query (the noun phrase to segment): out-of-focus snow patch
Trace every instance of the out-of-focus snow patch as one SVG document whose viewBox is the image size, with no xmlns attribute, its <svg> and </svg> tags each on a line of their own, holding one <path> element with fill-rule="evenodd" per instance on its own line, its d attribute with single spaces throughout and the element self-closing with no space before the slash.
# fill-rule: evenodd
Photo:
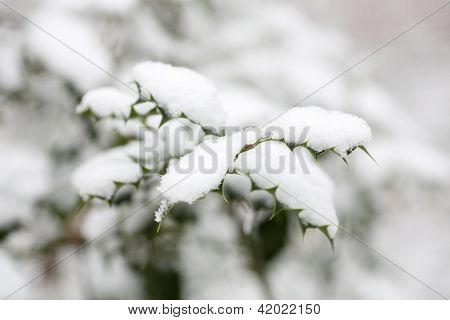
<svg viewBox="0 0 450 320">
<path fill-rule="evenodd" d="M 0 186 L 2 195 L 11 194 L 19 195 L 25 200 L 32 200 L 44 194 L 47 190 L 48 176 L 48 159 L 40 150 L 30 145 L 17 143 L 0 142 L 0 147 L 2 151 L 2 155 L 0 158 L 0 166 L 2 174 L 0 176 Z"/>
<path fill-rule="evenodd" d="M 282 142 L 274 141 L 262 142 L 251 150 L 240 154 L 236 161 L 235 168 L 248 174 L 258 187 L 265 189 L 273 188 L 278 186 L 275 195 L 280 202 L 292 209 L 302 209 L 300 217 L 306 226 L 321 227 L 326 227 L 330 237 L 334 238 L 337 232 L 338 221 L 333 201 L 334 187 L 333 183 L 323 170 L 316 164 L 307 150 L 303 148 L 297 148 L 295 154 Z"/>
<path fill-rule="evenodd" d="M 128 118 L 130 115 L 132 105 L 137 99 L 137 95 L 133 95 L 131 91 L 124 91 L 111 87 L 100 87 L 102 88 L 93 89 L 87 92 L 83 97 L 81 103 L 77 108 L 77 112 L 81 113 L 89 110 L 96 116 L 100 118 L 107 117 L 113 117 Z"/>
<path fill-rule="evenodd" d="M 231 218 L 220 207 L 221 202 L 213 194 L 206 198 L 206 203 L 199 204 L 198 210 L 199 214 L 195 224 L 187 225 L 180 243 L 180 268 L 182 280 L 182 296 L 186 299 L 262 299 L 264 298 L 262 285 L 255 274 L 247 267 L 248 263 L 247 258 L 241 254 L 238 242 L 237 227 Z"/>
<path fill-rule="evenodd" d="M 111 199 L 117 188 L 116 184 L 128 184 L 135 183 L 141 178 L 142 172 L 140 165 L 131 157 L 136 157 L 137 147 L 135 143 L 131 143 L 125 146 L 112 149 L 96 156 L 85 163 L 77 169 L 72 178 L 73 184 L 82 198 L 86 200 L 90 197 L 98 197 L 104 199 Z"/>
<path fill-rule="evenodd" d="M 404 175 L 413 177 L 422 181 L 428 181 L 441 184 L 448 185 L 449 181 L 450 173 L 449 157 L 445 152 L 441 152 L 437 149 L 424 142 L 418 141 L 410 141 L 402 139 L 393 140 L 388 141 L 378 140 L 375 144 L 371 145 L 371 152 L 380 165 L 380 168 L 374 167 L 363 161 L 354 162 L 359 174 L 365 180 L 373 183 L 380 183 L 390 179 L 394 176 Z"/>
<path fill-rule="evenodd" d="M 323 31 L 294 3 L 275 1 L 244 1 L 235 1 L 228 1 L 226 6 L 218 6 L 219 16 L 208 24 L 208 29 L 200 24 L 191 23 L 187 28 L 199 28 L 192 32 L 196 37 L 203 36 L 211 51 L 218 56 L 227 58 L 216 63 L 208 63 L 207 73 L 219 79 L 224 78 L 236 83 L 236 79 L 243 83 L 249 83 L 272 98 L 274 102 L 278 101 L 280 107 L 286 107 L 298 99 L 305 97 L 321 86 L 345 68 L 339 61 L 342 56 L 335 52 L 346 52 L 345 38 L 340 33 L 329 30 Z M 313 97 L 311 102 L 332 106 L 338 109 L 346 99 L 346 83 L 342 81 L 335 83 Z"/>
<path fill-rule="evenodd" d="M 104 252 L 97 246 L 91 245 L 67 259 L 56 268 L 53 273 L 47 273 L 47 279 L 42 277 L 29 286 L 32 294 L 38 297 L 50 299 L 96 299 L 101 297 L 113 299 L 127 299 L 138 298 L 140 295 L 139 285 L 135 275 L 131 270 L 122 256 L 117 252 Z M 72 251 L 73 247 L 62 247 L 55 258 L 57 262 Z M 35 273 L 40 271 L 36 270 Z"/>
<path fill-rule="evenodd" d="M 79 259 L 83 262 L 80 266 L 80 273 L 86 281 L 86 286 L 84 296 L 91 299 L 100 297 L 104 297 L 112 299 L 136 299 L 142 294 L 141 291 L 139 281 L 135 273 L 131 269 L 122 255 L 118 252 L 106 253 L 94 246 L 90 246 Z"/>
<path fill-rule="evenodd" d="M 0 249 L 0 294 L 2 298 L 10 294 L 15 290 L 21 287 L 28 279 L 20 272 L 21 268 L 20 264 L 7 253 Z M 18 291 L 12 298 L 15 299 L 25 299 L 29 298 L 29 288 L 25 287 L 23 289 Z"/>
<path fill-rule="evenodd" d="M 64 9 L 75 10 L 91 10 L 102 13 L 106 14 L 110 14 L 121 15 L 126 14 L 137 2 L 137 0 L 94 0 L 96 1 L 88 0 L 67 0 L 63 1 L 53 0 L 47 0 L 47 4 L 50 6 L 57 7 Z"/>
<path fill-rule="evenodd" d="M 333 148 L 337 153 L 343 157 L 347 156 L 347 151 L 366 143 L 371 140 L 371 129 L 364 120 L 358 117 L 338 111 L 328 111 L 319 107 L 295 107 L 283 114 L 278 118 L 271 122 L 263 129 L 264 133 L 278 139 L 283 138 L 286 142 L 298 145 L 306 142 L 307 146 L 318 152 Z"/>
<path fill-rule="evenodd" d="M 2 244 L 3 247 L 10 252 L 21 255 L 26 254 L 31 250 L 35 249 L 36 245 L 36 239 L 35 235 L 32 230 L 26 230 L 22 229 L 11 233 L 7 237 Z"/>
<path fill-rule="evenodd" d="M 104 206 L 102 207 L 93 209 L 88 211 L 83 218 L 82 223 L 80 228 L 81 234 L 85 239 L 90 240 L 94 238 L 102 233 L 111 226 L 118 220 L 119 216 L 119 212 L 117 209 Z"/>
<path fill-rule="evenodd" d="M 74 15 L 60 10 L 45 10 L 31 18 L 32 21 L 61 41 L 78 52 L 78 54 L 59 42 L 49 35 L 34 26 L 29 26 L 26 32 L 27 36 L 26 46 L 29 50 L 29 53 L 53 73 L 56 73 L 72 83 L 80 90 L 84 91 L 99 85 L 108 77 L 104 72 L 94 65 L 79 56 L 81 55 L 86 57 L 95 64 L 99 65 L 102 69 L 110 70 L 112 64 L 110 54 L 101 44 L 90 24 Z"/>
<path fill-rule="evenodd" d="M 256 126 L 261 124 L 276 115 L 276 108 L 269 104 L 268 101 L 254 91 L 235 87 L 221 89 L 220 98 L 224 108 L 228 115 L 227 120 L 227 126 Z"/>
<path fill-rule="evenodd" d="M 323 276 L 322 272 L 323 262 L 317 262 L 318 265 L 314 266 L 315 261 L 321 258 L 322 254 L 330 255 L 328 245 L 324 245 L 323 237 L 312 231 L 308 233 L 304 242 L 298 240 L 298 230 L 292 228 L 289 242 L 276 258 L 268 265 L 266 273 L 266 278 L 275 299 L 318 299 L 327 297 L 327 295 L 322 294 L 320 290 L 326 289 L 325 285 L 317 285 L 322 281 L 321 276 Z"/>
<path fill-rule="evenodd" d="M 2 46 L 0 48 L 0 89 L 10 91 L 18 89 L 22 83 L 23 79 L 23 73 L 22 75 L 23 67 L 21 57 L 21 45 L 20 41 L 16 38 L 18 35 L 12 32 L 9 32 L 5 30 L 0 30 L 0 38 L 2 42 Z"/>
<path fill-rule="evenodd" d="M 34 201 L 48 192 L 49 188 L 49 165 L 48 158 L 38 149 L 28 144 L 24 144 L 17 142 L 13 144 L 5 141 L 0 141 L 0 148 L 2 151 L 0 159 L 0 208 L 2 208 L 0 216 L 0 224 L 7 223 L 17 219 L 25 219 L 32 214 L 31 207 Z"/>
<path fill-rule="evenodd" d="M 175 67 L 167 64 L 156 62 L 145 62 L 136 66 L 133 70 L 133 77 L 140 86 L 143 96 L 149 99 L 153 97 L 159 105 L 163 108 L 173 117 L 179 117 L 184 113 L 187 117 L 203 126 L 209 126 L 215 128 L 219 127 L 225 124 L 226 114 L 222 108 L 218 95 L 217 89 L 210 81 L 203 76 L 189 69 L 182 67 Z"/>
<path fill-rule="evenodd" d="M 382 134 L 413 138 L 424 138 L 428 133 L 423 130 L 417 124 L 409 111 L 396 104 L 396 102 L 383 88 L 376 85 L 377 84 L 363 84 L 356 90 L 352 93 L 350 102 L 348 105 L 353 107 L 349 110 L 357 110 L 360 115 L 371 124 L 371 127 L 378 132 L 377 137 Z"/>
<path fill-rule="evenodd" d="M 144 124 L 138 120 L 134 119 L 127 120 L 119 119 L 105 118 L 98 122 L 98 127 L 100 132 L 104 132 L 109 135 L 112 131 L 117 133 L 122 136 L 130 138 L 138 138 L 140 133 L 142 133 L 146 130 Z"/>
</svg>

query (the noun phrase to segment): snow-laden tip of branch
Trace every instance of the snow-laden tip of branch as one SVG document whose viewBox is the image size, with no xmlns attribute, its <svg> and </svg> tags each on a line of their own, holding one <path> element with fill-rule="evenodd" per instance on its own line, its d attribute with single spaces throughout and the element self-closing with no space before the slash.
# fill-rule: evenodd
<svg viewBox="0 0 450 320">
<path fill-rule="evenodd" d="M 130 92 L 126 92 L 113 87 L 102 87 L 95 89 L 89 91 L 84 95 L 80 104 L 77 108 L 77 112 L 81 113 L 90 111 L 96 118 L 114 117 L 127 119 L 130 116 L 132 104 L 137 100 L 137 95 L 134 95 Z"/>
<path fill-rule="evenodd" d="M 138 65 L 133 69 L 132 76 L 139 86 L 143 97 L 146 100 L 153 98 L 160 107 L 164 108 L 171 117 L 180 117 L 183 113 L 191 120 L 201 125 L 216 128 L 223 126 L 225 124 L 226 114 L 221 105 L 216 87 L 205 77 L 189 69 L 182 67 L 175 67 L 171 65 L 158 62 L 145 62 Z"/>
<path fill-rule="evenodd" d="M 276 188 L 275 195 L 276 199 L 284 205 L 293 210 L 301 209 L 300 218 L 305 226 L 317 228 L 325 227 L 331 240 L 336 235 L 338 222 L 333 200 L 334 186 L 327 174 L 317 165 L 305 148 L 297 148 L 294 154 L 283 142 L 275 141 L 267 141 L 259 144 L 253 149 L 239 155 L 235 164 L 236 169 L 249 175 L 258 188 L 265 189 Z"/>
<path fill-rule="evenodd" d="M 255 143 L 257 139 L 256 133 L 250 130 L 245 130 L 215 139 L 208 139 L 204 141 L 199 145 L 190 153 L 180 158 L 179 161 L 169 167 L 167 172 L 161 179 L 161 183 L 158 189 L 167 200 L 172 204 L 180 202 L 192 203 L 204 196 L 209 192 L 217 189 L 224 178 L 227 172 L 233 165 L 234 159 L 244 146 Z"/>
<path fill-rule="evenodd" d="M 133 184 L 138 182 L 142 175 L 140 165 L 132 159 L 138 150 L 136 144 L 133 143 L 126 146 L 114 148 L 104 153 L 99 154 L 82 165 L 77 169 L 72 177 L 72 183 L 80 195 L 85 200 L 95 197 L 107 200 L 112 199 L 117 189 L 117 184 Z"/>
<path fill-rule="evenodd" d="M 313 106 L 308 107 L 299 107 L 293 108 L 279 117 L 264 128 L 262 131 L 276 139 L 283 139 L 288 143 L 299 145 L 306 142 L 308 147 L 318 152 L 331 149 L 343 157 L 347 156 L 347 152 L 358 146 L 366 144 L 371 138 L 371 129 L 364 120 L 356 116 L 338 111 L 329 111 L 319 107 Z"/>
<path fill-rule="evenodd" d="M 155 220 L 156 222 L 161 223 L 167 214 L 170 209 L 170 204 L 168 200 L 163 198 L 160 203 L 158 208 L 155 212 Z"/>
</svg>

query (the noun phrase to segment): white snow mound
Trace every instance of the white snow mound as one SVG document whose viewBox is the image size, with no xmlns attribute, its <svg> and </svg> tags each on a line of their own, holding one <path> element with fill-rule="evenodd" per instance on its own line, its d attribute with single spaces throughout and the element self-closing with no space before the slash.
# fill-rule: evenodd
<svg viewBox="0 0 450 320">
<path fill-rule="evenodd" d="M 179 202 L 183 202 L 192 203 L 207 194 L 209 191 L 217 189 L 224 178 L 227 172 L 233 165 L 236 156 L 246 144 L 254 144 L 257 140 L 257 136 L 254 131 L 250 130 L 241 131 L 216 139 L 207 139 L 195 148 L 192 152 L 181 157 L 179 161 L 169 167 L 167 173 L 162 177 L 160 186 L 158 189 L 167 200 L 172 204 Z"/>
<path fill-rule="evenodd" d="M 278 186 L 275 195 L 278 201 L 292 209 L 302 209 L 300 217 L 305 225 L 313 227 L 326 227 L 330 238 L 334 238 L 338 228 L 338 221 L 333 201 L 334 187 L 333 183 L 327 175 L 315 162 L 305 148 L 297 148 L 294 154 L 283 142 L 273 141 L 268 141 L 259 144 L 255 148 L 240 154 L 237 159 L 235 165 L 236 169 L 248 174 L 257 186 L 262 189 L 268 189 Z"/>
<path fill-rule="evenodd" d="M 90 110 L 94 115 L 100 118 L 109 117 L 115 117 L 127 119 L 130 115 L 132 105 L 137 99 L 137 95 L 133 95 L 131 92 L 126 92 L 113 87 L 102 87 L 88 91 L 83 97 L 81 103 L 77 108 L 77 112 L 80 113 Z"/>
<path fill-rule="evenodd" d="M 221 105 L 216 87 L 206 78 L 202 75 L 184 67 L 175 67 L 171 65 L 158 62 L 145 62 L 138 65 L 133 69 L 132 76 L 135 81 L 140 85 L 141 93 L 147 100 L 151 97 L 173 117 L 179 117 L 183 113 L 190 119 L 198 123 L 203 126 L 209 126 L 215 128 L 219 127 L 225 124 L 226 114 Z"/>
<path fill-rule="evenodd" d="M 371 138 L 371 129 L 364 120 L 356 116 L 338 111 L 329 111 L 319 107 L 312 106 L 308 107 L 296 107 L 283 114 L 264 128 L 262 131 L 276 139 L 283 139 L 288 143 L 295 143 L 297 146 L 307 141 L 307 146 L 318 152 L 333 148 L 339 155 L 343 157 L 347 156 L 347 150 L 351 150 L 355 147 L 366 144 Z"/>
<path fill-rule="evenodd" d="M 90 197 L 98 197 L 104 199 L 111 199 L 117 189 L 115 183 L 135 183 L 141 178 L 142 172 L 139 164 L 131 159 L 136 153 L 136 144 L 133 143 L 128 145 L 112 149 L 104 153 L 98 155 L 88 161 L 79 167 L 75 172 L 72 178 L 72 183 L 82 198 L 86 201 Z"/>
</svg>

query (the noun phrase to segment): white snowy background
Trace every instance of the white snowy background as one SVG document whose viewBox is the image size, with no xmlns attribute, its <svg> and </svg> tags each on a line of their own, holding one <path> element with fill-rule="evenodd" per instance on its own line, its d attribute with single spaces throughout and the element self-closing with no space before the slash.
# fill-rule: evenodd
<svg viewBox="0 0 450 320">
<path fill-rule="evenodd" d="M 83 209 L 80 215 L 70 216 L 78 208 L 77 195 L 70 182 L 71 175 L 85 160 L 114 144 L 116 137 L 97 130 L 74 111 L 85 91 L 104 85 L 118 85 L 101 67 L 120 79 L 127 79 L 133 66 L 147 59 L 188 67 L 207 76 L 217 87 L 230 124 L 253 125 L 269 119 L 322 85 L 366 54 L 437 7 L 441 1 L 320 0 L 303 3 L 292 0 L 245 1 L 193 0 L 66 0 L 4 1 L 36 24 L 32 24 L 0 3 L 0 296 L 6 296 L 86 240 L 93 238 L 139 204 L 139 198 L 149 198 L 157 191 L 149 186 L 132 201 L 111 207 L 98 203 Z M 349 156 L 350 167 L 332 157 L 320 160 L 336 185 L 335 205 L 341 226 L 442 294 L 450 296 L 450 203 L 449 104 L 450 44 L 448 36 L 450 8 L 446 8 L 310 98 L 306 103 L 353 113 L 365 119 L 372 126 L 373 140 L 367 147 L 378 162 L 378 167 L 360 151 Z M 262 270 L 248 267 L 249 253 L 242 244 L 237 224 L 245 222 L 245 213 L 240 220 L 232 219 L 216 194 L 184 210 L 196 218 L 179 225 L 175 223 L 156 236 L 153 231 L 140 228 L 152 221 L 157 202 L 120 224 L 117 230 L 108 233 L 16 293 L 11 298 L 198 298 L 371 299 L 435 299 L 439 296 L 343 232 L 337 234 L 334 254 L 324 236 L 311 230 L 302 241 L 297 225 L 290 223 L 286 227 L 287 239 Z M 43 28 L 79 53 L 75 53 L 35 26 Z"/>
</svg>

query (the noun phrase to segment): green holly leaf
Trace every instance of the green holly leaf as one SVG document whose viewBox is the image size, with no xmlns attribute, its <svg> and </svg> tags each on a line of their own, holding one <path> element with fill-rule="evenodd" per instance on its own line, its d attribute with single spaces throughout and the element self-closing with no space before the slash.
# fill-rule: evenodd
<svg viewBox="0 0 450 320">
<path fill-rule="evenodd" d="M 332 238 L 331 237 L 328 232 L 328 226 L 326 226 L 318 228 L 327 238 L 329 241 L 332 248 L 333 252 L 335 252 L 334 239 Z"/>
<path fill-rule="evenodd" d="M 219 187 L 218 192 L 219 192 L 226 203 L 229 204 L 229 202 L 226 196 L 225 191 L 225 179 L 223 179 Z"/>
<path fill-rule="evenodd" d="M 358 146 L 359 150 L 360 149 L 370 157 L 374 162 L 376 164 L 379 166 L 379 165 L 375 159 L 368 151 L 366 147 L 362 145 Z"/>
</svg>

